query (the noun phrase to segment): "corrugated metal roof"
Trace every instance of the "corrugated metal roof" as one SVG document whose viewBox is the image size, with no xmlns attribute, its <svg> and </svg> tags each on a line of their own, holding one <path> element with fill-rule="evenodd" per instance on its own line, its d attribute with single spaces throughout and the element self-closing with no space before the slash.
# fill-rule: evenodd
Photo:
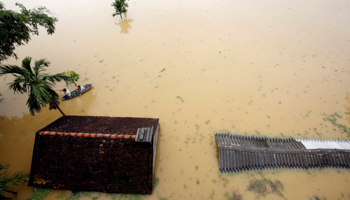
<svg viewBox="0 0 350 200">
<path fill-rule="evenodd" d="M 226 133 L 215 133 L 217 143 L 219 150 L 219 167 L 221 172 L 236 172 L 244 170 L 249 170 L 285 167 L 309 168 L 318 167 L 337 167 L 350 168 L 350 141 L 346 140 L 306 140 L 290 138 L 280 139 L 282 138 L 274 138 L 247 136 L 233 135 Z"/>
<path fill-rule="evenodd" d="M 350 150 L 350 141 L 346 140 L 326 140 L 308 139 L 294 139 L 297 141 L 301 142 L 306 148 L 307 149 L 345 149 Z"/>
<path fill-rule="evenodd" d="M 151 142 L 153 131 L 153 125 L 152 127 L 140 128 L 137 129 L 136 140 L 136 142 Z"/>
</svg>

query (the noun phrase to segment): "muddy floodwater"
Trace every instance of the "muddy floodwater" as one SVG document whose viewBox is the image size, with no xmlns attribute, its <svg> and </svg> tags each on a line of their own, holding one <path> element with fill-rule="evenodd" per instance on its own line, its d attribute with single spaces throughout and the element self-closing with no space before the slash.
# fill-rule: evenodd
<svg viewBox="0 0 350 200">
<path fill-rule="evenodd" d="M 81 195 L 80 199 L 133 199 L 157 200 L 161 198 L 174 199 L 227 199 L 234 191 L 238 191 L 244 199 L 253 199 L 258 196 L 247 189 L 250 180 L 263 178 L 280 181 L 284 185 L 283 196 L 287 199 L 308 199 L 315 196 L 325 199 L 350 199 L 350 170 L 333 168 L 304 170 L 300 169 L 285 169 L 242 172 L 237 174 L 220 174 L 214 133 L 219 132 L 228 132 L 236 134 L 261 136 L 327 139 L 349 139 L 348 135 L 325 119 L 335 116 L 338 124 L 350 127 L 350 0 L 331 1 L 323 0 L 273 0 L 269 1 L 249 0 L 214 1 L 202 0 L 148 0 L 138 1 L 130 0 L 127 15 L 112 17 L 114 12 L 111 1 L 76 0 L 72 1 L 32 0 L 21 0 L 26 7 L 45 6 L 52 11 L 59 20 L 54 35 L 47 35 L 44 29 L 27 44 L 15 49 L 19 59 L 8 59 L 3 64 L 21 65 L 21 60 L 27 56 L 37 59 L 47 58 L 51 63 L 47 71 L 51 73 L 73 70 L 80 74 L 79 84 L 93 83 L 94 87 L 83 96 L 61 103 L 61 109 L 68 115 L 135 117 L 160 118 L 159 156 L 155 175 L 159 180 L 152 195 L 130 196 L 112 196 L 101 193 L 92 193 Z M 26 106 L 27 94 L 19 95 L 7 90 L 7 84 L 13 78 L 1 76 L 0 93 L 0 161 L 9 163 L 12 171 L 30 171 L 35 132 L 60 117 L 60 112 L 46 108 L 34 116 L 30 115 Z M 32 194 L 34 188 L 22 186 L 17 188 L 19 200 L 28 199 Z M 70 191 L 56 191 L 45 199 L 61 199 L 70 195 Z M 18 10 L 13 0 L 4 0 L 5 8 Z M 284 199 L 277 195 L 269 193 L 258 199 Z M 55 89 L 60 90 L 66 86 L 60 82 Z M 67 86 L 71 91 L 75 86 Z"/>
</svg>

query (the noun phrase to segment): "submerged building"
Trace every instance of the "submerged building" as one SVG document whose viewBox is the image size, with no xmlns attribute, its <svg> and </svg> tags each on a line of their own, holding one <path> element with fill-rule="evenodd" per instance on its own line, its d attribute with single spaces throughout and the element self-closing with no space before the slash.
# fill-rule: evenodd
<svg viewBox="0 0 350 200">
<path fill-rule="evenodd" d="M 45 127 L 36 132 L 30 176 L 28 185 L 37 187 L 77 191 L 95 191 L 111 193 L 129 193 L 148 194 L 152 193 L 156 161 L 159 129 L 159 119 L 155 118 L 135 118 L 84 116 L 63 116 Z"/>
<path fill-rule="evenodd" d="M 259 170 L 273 168 L 304 168 L 302 169 L 315 168 L 331 167 L 340 168 L 350 168 L 350 140 L 317 140 L 315 139 L 273 138 L 248 136 L 234 135 L 226 133 L 215 133 L 219 155 L 219 168 L 220 172 L 226 172 L 231 173 L 249 170 Z"/>
</svg>

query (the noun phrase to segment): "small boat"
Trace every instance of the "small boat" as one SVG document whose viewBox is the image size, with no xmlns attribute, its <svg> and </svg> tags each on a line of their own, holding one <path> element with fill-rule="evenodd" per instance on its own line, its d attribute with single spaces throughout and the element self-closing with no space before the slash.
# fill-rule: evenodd
<svg viewBox="0 0 350 200">
<path fill-rule="evenodd" d="M 72 99 L 79 96 L 79 92 L 78 89 L 74 89 L 76 90 L 71 91 L 71 98 L 66 99 L 62 97 L 61 100 L 63 101 Z M 90 90 L 93 85 L 92 83 L 88 84 L 87 84 L 83 86 L 85 89 L 85 91 L 81 94 L 83 94 Z"/>
</svg>

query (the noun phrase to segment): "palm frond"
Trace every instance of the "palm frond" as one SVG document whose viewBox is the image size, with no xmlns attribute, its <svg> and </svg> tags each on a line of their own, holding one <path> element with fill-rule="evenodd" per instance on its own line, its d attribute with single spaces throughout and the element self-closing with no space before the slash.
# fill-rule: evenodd
<svg viewBox="0 0 350 200">
<path fill-rule="evenodd" d="M 13 74 L 24 75 L 26 71 L 21 68 L 15 65 L 1 65 L 0 68 L 0 76 L 6 75 L 9 74 Z"/>
<path fill-rule="evenodd" d="M 123 2 L 123 6 L 125 10 L 125 13 L 127 11 L 126 8 L 128 8 L 128 4 L 124 1 Z"/>
<path fill-rule="evenodd" d="M 58 74 L 50 75 L 45 75 L 47 76 L 43 77 L 43 80 L 47 80 L 54 84 L 57 82 L 59 82 L 63 81 L 68 85 L 72 84 L 74 83 L 72 79 L 67 75 L 66 75 L 63 73 L 56 73 Z"/>
<path fill-rule="evenodd" d="M 111 6 L 113 6 L 115 9 L 115 13 L 111 15 L 113 16 L 113 17 L 117 15 L 120 15 L 122 18 L 121 14 L 128 11 L 127 10 L 126 7 L 127 9 L 128 5 L 125 1 L 126 0 L 115 0 L 115 2 L 113 2 Z"/>
<path fill-rule="evenodd" d="M 11 166 L 9 164 L 5 163 L 0 163 L 0 171 L 4 169 L 7 169 Z M 0 172 L 0 177 L 3 173 L 5 172 L 1 173 Z"/>
<path fill-rule="evenodd" d="M 34 71 L 35 76 L 38 76 L 40 72 L 45 71 L 45 69 L 44 68 L 49 66 L 52 63 L 46 60 L 48 59 L 41 59 L 37 61 L 35 61 L 35 65 L 33 69 Z"/>
<path fill-rule="evenodd" d="M 1 182 L 4 182 L 8 184 L 6 185 L 12 185 L 14 186 L 19 184 L 16 182 L 21 182 L 26 181 L 26 179 L 28 176 L 29 175 L 23 172 L 16 172 L 12 174 L 7 173 L 3 176 L 1 178 Z"/>
<path fill-rule="evenodd" d="M 10 197 L 5 194 L 5 192 L 9 193 L 16 194 L 13 187 L 14 186 L 18 185 L 19 182 L 25 182 L 27 177 L 29 175 L 23 172 L 16 172 L 12 174 L 10 174 L 7 170 L 5 171 L 0 173 L 0 199 L 11 199 Z M 0 163 L 0 171 L 9 168 L 9 165 L 5 163 Z"/>
<path fill-rule="evenodd" d="M 60 103 L 58 99 L 58 95 L 56 96 L 52 96 L 51 101 L 49 108 L 49 110 L 56 109 L 57 109 Z"/>
<path fill-rule="evenodd" d="M 43 87 L 47 89 L 48 88 L 53 88 L 55 86 L 56 82 L 57 81 L 50 82 L 52 81 L 47 81 L 47 76 L 51 76 L 47 74 L 43 75 L 40 75 L 38 79 L 39 79 L 37 84 L 39 84 Z"/>
<path fill-rule="evenodd" d="M 33 74 L 32 69 L 30 65 L 31 59 L 33 58 L 29 57 L 26 57 L 26 58 L 22 60 L 22 69 L 23 67 L 26 71 L 26 73 Z"/>
<path fill-rule="evenodd" d="M 41 110 L 40 102 L 37 99 L 33 93 L 29 93 L 29 96 L 26 104 L 29 108 L 30 113 L 33 117 L 35 114 L 35 112 L 40 112 Z"/>
<path fill-rule="evenodd" d="M 14 81 L 8 84 L 9 85 L 9 89 L 14 91 L 14 93 L 19 93 L 23 94 L 23 93 L 27 92 L 27 87 L 25 78 L 23 76 L 19 76 L 15 75 L 16 79 L 15 77 Z"/>
<path fill-rule="evenodd" d="M 34 116 L 35 114 L 35 112 L 40 112 L 42 107 L 45 107 L 51 100 L 51 96 L 49 92 L 46 87 L 41 84 L 36 84 L 38 85 L 33 85 L 30 87 L 29 96 L 26 104 L 29 108 L 30 113 Z"/>
<path fill-rule="evenodd" d="M 56 91 L 51 88 L 45 88 L 48 92 L 49 93 L 51 98 L 50 101 L 52 101 L 52 98 L 58 98 L 59 96 Z"/>
</svg>

